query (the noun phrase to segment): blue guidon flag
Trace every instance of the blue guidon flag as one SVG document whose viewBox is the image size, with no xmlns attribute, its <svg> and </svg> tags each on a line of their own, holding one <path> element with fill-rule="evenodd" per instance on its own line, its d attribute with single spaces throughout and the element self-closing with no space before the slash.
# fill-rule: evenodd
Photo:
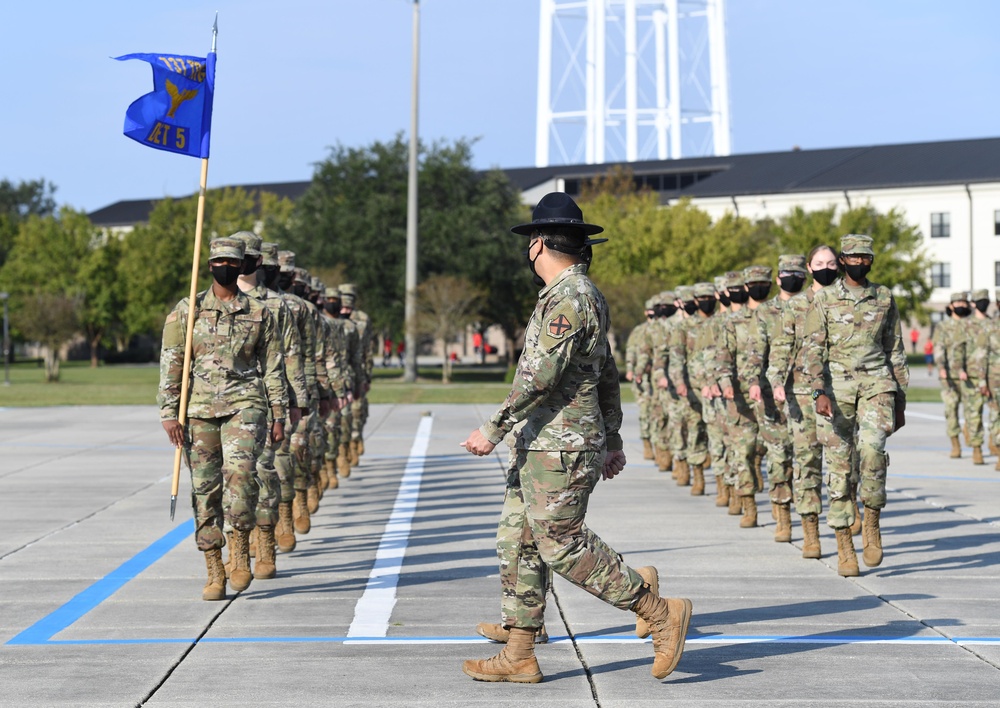
<svg viewBox="0 0 1000 708">
<path fill-rule="evenodd" d="M 212 52 L 205 58 L 177 55 L 136 53 L 114 58 L 121 61 L 135 59 L 148 62 L 153 68 L 154 91 L 140 97 L 128 107 L 124 123 L 124 135 L 153 148 L 201 158 L 209 158 L 211 120 L 214 94 L 216 53 Z"/>
</svg>

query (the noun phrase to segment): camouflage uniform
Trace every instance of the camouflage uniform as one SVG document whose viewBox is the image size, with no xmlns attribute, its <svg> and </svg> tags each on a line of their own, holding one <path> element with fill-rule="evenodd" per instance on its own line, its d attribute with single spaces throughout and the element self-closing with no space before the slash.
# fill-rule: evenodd
<svg viewBox="0 0 1000 708">
<path fill-rule="evenodd" d="M 639 324 L 630 332 L 626 345 L 626 375 L 632 374 L 632 384 L 638 406 L 640 439 L 649 442 L 652 438 L 652 426 L 650 418 L 652 406 L 652 391 L 642 386 L 641 381 L 643 377 L 642 372 L 638 372 L 636 366 L 637 356 L 641 341 L 647 337 L 653 319 L 654 299 L 646 300 L 645 307 L 647 319 Z"/>
<path fill-rule="evenodd" d="M 715 396 L 707 401 L 703 406 L 703 418 L 705 423 L 708 442 L 708 449 L 711 459 L 711 465 L 718 470 L 723 470 L 726 452 L 725 437 L 725 400 L 719 396 Z M 711 331 L 711 347 L 704 352 L 704 364 L 706 368 L 706 374 L 711 378 L 712 369 L 716 354 L 714 348 L 721 335 L 725 317 L 729 312 L 718 310 L 708 321 L 708 325 Z M 714 286 L 717 293 L 722 292 L 725 288 L 725 278 L 720 276 L 715 279 Z M 712 380 L 710 385 L 714 385 L 716 381 Z"/>
<path fill-rule="evenodd" d="M 668 373 L 672 389 L 676 392 L 679 387 L 686 388 L 686 396 L 676 396 L 681 401 L 677 407 L 678 417 L 674 425 L 683 429 L 687 436 L 679 441 L 684 445 L 679 452 L 675 449 L 675 460 L 685 460 L 689 465 L 703 467 L 707 456 L 707 435 L 702 414 L 706 399 L 700 390 L 706 385 L 707 374 L 704 364 L 705 347 L 711 346 L 711 338 L 705 335 L 711 330 L 706 319 L 696 312 L 680 322 L 672 331 L 669 341 L 669 360 Z M 690 288 L 690 301 L 694 301 L 700 287 L 703 295 L 707 292 L 706 285 L 712 290 L 710 294 L 714 297 L 714 288 L 704 282 Z M 688 289 L 677 288 L 679 292 L 683 291 L 682 302 L 688 298 Z"/>
<path fill-rule="evenodd" d="M 714 364 L 714 376 L 721 390 L 733 389 L 734 398 L 726 401 L 727 456 L 724 483 L 729 486 L 741 497 L 751 497 L 759 490 L 754 468 L 758 430 L 758 424 L 749 395 L 750 388 L 760 383 L 762 364 L 761 360 L 759 331 L 754 311 L 744 305 L 725 317 L 718 342 Z M 727 274 L 727 289 L 738 289 L 745 285 L 744 273 L 735 272 Z"/>
<path fill-rule="evenodd" d="M 354 385 L 352 393 L 355 402 L 361 398 L 364 384 L 368 376 L 361 337 L 357 323 L 341 314 L 341 322 L 345 333 L 348 361 L 348 365 L 353 372 Z M 353 403 L 342 411 L 340 439 L 341 447 L 339 455 L 343 457 L 346 468 L 345 472 L 349 474 L 350 466 L 349 444 L 352 439 L 352 434 L 355 427 L 354 420 L 356 408 Z M 338 288 L 342 299 L 344 293 Z"/>
<path fill-rule="evenodd" d="M 338 288 L 327 287 L 324 294 L 328 302 L 334 303 L 338 315 L 333 315 L 326 311 L 325 318 L 330 334 L 327 365 L 331 385 L 334 396 L 342 401 L 346 401 L 349 393 L 353 396 L 356 385 L 356 370 L 349 347 L 348 338 L 348 328 L 351 323 L 339 317 L 340 295 Z M 325 422 L 326 444 L 325 460 L 329 463 L 335 463 L 340 447 L 343 409 L 332 410 Z"/>
<path fill-rule="evenodd" d="M 895 406 L 905 407 L 905 396 L 909 378 L 898 312 L 890 289 L 870 282 L 853 292 L 843 279 L 817 293 L 806 320 L 805 368 L 812 388 L 831 397 L 832 417 L 817 416 L 817 438 L 825 447 L 829 470 L 829 498 L 828 525 L 835 529 L 848 528 L 854 523 L 857 511 L 850 494 L 852 455 L 857 451 L 861 477 L 860 499 L 867 508 L 881 510 L 886 502 L 885 482 L 888 458 L 885 452 L 885 440 L 895 429 Z M 841 250 L 844 254 L 873 254 L 870 236 L 848 235 L 843 238 Z"/>
<path fill-rule="evenodd" d="M 190 458 L 196 545 L 202 552 L 224 547 L 223 520 L 239 531 L 248 532 L 254 528 L 258 489 L 255 466 L 266 441 L 268 404 L 274 419 L 284 420 L 287 402 L 283 360 L 273 317 L 265 306 L 240 292 L 230 301 L 220 300 L 212 287 L 196 295 L 186 436 Z M 188 305 L 185 297 L 166 318 L 163 332 L 158 399 L 161 421 L 178 420 Z M 243 258 L 243 243 L 233 239 L 212 239 L 211 258 Z"/>
<path fill-rule="evenodd" d="M 949 438 L 957 438 L 961 433 L 961 427 L 959 423 L 959 408 L 961 401 L 961 392 L 958 373 L 965 363 L 953 361 L 953 357 L 958 351 L 958 344 L 961 340 L 961 334 L 957 319 L 950 317 L 938 323 L 935 336 L 936 342 L 936 369 L 945 371 L 945 376 L 940 377 L 942 400 L 944 404 L 944 414 L 946 421 L 946 433 Z M 964 291 L 951 294 L 951 301 L 954 302 L 967 299 L 967 295 Z"/>
<path fill-rule="evenodd" d="M 974 448 L 981 448 L 984 442 L 983 409 L 987 399 L 982 391 L 987 385 L 987 362 L 990 330 L 994 323 L 973 307 L 973 314 L 966 319 L 965 366 L 968 380 L 962 383 L 965 420 L 968 432 L 969 444 Z M 970 293 L 970 304 L 980 299 L 989 299 L 989 291 L 982 289 Z"/>
<path fill-rule="evenodd" d="M 636 361 L 636 376 L 642 387 L 649 392 L 651 440 L 653 446 L 661 458 L 671 447 L 670 436 L 672 427 L 670 418 L 676 394 L 669 385 L 664 389 L 660 384 L 665 378 L 668 359 L 668 346 L 671 329 L 678 320 L 679 314 L 668 314 L 669 308 L 673 308 L 674 292 L 666 291 L 655 296 L 656 303 L 654 309 L 656 316 L 647 329 L 645 337 L 640 341 Z M 664 469 L 670 465 L 663 461 Z"/>
<path fill-rule="evenodd" d="M 354 308 L 357 296 L 357 289 L 355 285 L 350 283 L 339 286 L 343 307 L 351 308 L 350 321 L 354 323 L 357 329 L 361 356 L 363 361 L 363 378 L 358 387 L 358 395 L 351 406 L 353 420 L 351 426 L 351 440 L 360 442 L 363 438 L 363 430 L 368 418 L 368 400 L 365 388 L 370 384 L 374 363 L 373 349 L 372 345 L 374 334 L 368 314 L 363 311 Z"/>
<path fill-rule="evenodd" d="M 1000 390 L 994 390 L 991 384 L 989 388 L 990 392 L 990 427 L 989 438 L 993 445 L 1000 445 L 1000 403 L 997 396 L 1000 396 Z M 989 362 L 994 353 L 994 333 L 1000 326 L 1000 320 L 993 318 L 989 318 L 988 321 L 990 347 L 987 358 L 988 362 L 988 372 L 987 379 L 989 376 L 989 370 L 992 365 Z M 1000 288 L 995 291 L 995 297 L 1000 297 Z M 1000 457 L 996 465 L 1000 468 Z"/>
<path fill-rule="evenodd" d="M 606 300 L 586 276 L 586 264 L 576 264 L 564 270 L 543 288 L 525 333 L 525 344 L 508 399 L 479 431 L 495 445 L 513 430 L 517 474 L 510 474 L 497 541 L 503 577 L 503 619 L 505 626 L 536 629 L 542 625 L 546 591 L 537 558 L 574 584 L 620 609 L 630 609 L 643 586 L 643 579 L 602 542 L 583 522 L 589 497 L 600 478 L 606 450 L 622 450 L 619 428 L 622 419 L 617 368 L 608 345 L 609 314 Z"/>
</svg>

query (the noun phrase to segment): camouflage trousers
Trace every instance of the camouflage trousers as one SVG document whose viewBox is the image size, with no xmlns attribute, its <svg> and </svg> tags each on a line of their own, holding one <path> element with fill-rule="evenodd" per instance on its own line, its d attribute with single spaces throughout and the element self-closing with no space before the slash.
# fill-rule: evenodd
<svg viewBox="0 0 1000 708">
<path fill-rule="evenodd" d="M 708 442 L 707 431 L 703 416 L 703 411 L 709 404 L 708 400 L 701 397 L 700 391 L 689 388 L 686 405 L 684 411 L 686 417 L 684 424 L 687 434 L 685 442 L 684 458 L 691 465 L 703 466 L 707 458 L 708 450 Z"/>
<path fill-rule="evenodd" d="M 285 431 L 285 438 L 275 452 L 274 465 L 277 472 L 280 490 L 280 502 L 286 503 L 294 500 L 295 486 L 295 465 L 292 455 L 292 441 L 302 425 L 301 419 L 295 426 L 286 426 Z"/>
<path fill-rule="evenodd" d="M 869 508 L 882 509 L 886 502 L 886 476 L 888 464 L 885 442 L 894 429 L 894 392 L 865 394 L 858 380 L 836 382 L 830 395 L 832 406 L 832 418 L 816 415 L 817 439 L 824 446 L 829 470 L 828 480 L 829 506 L 826 523 L 833 528 L 844 528 L 853 524 L 856 516 L 856 507 L 850 496 L 852 485 L 852 459 L 856 452 L 860 474 L 860 489 L 858 499 Z"/>
<path fill-rule="evenodd" d="M 342 422 L 341 423 L 342 411 L 331 410 L 331 412 L 324 422 L 326 438 L 325 461 L 335 461 L 338 455 L 341 438 L 341 434 Z"/>
<path fill-rule="evenodd" d="M 267 433 L 265 446 L 257 462 L 257 479 L 260 485 L 256 512 L 256 525 L 261 526 L 273 526 L 277 524 L 278 516 L 278 508 L 282 492 L 280 477 L 275 465 L 276 457 L 276 446 L 270 440 L 270 435 Z"/>
<path fill-rule="evenodd" d="M 225 523 L 238 530 L 249 531 L 255 527 L 259 483 L 256 472 L 257 461 L 266 440 L 266 417 L 264 411 L 245 409 L 231 416 L 208 419 L 190 419 L 186 425 L 190 449 L 192 502 L 195 524 L 195 541 L 199 550 L 204 551 L 221 548 L 225 545 L 223 529 Z"/>
<path fill-rule="evenodd" d="M 724 423 L 725 407 L 722 398 L 703 399 L 702 416 L 705 424 L 707 439 L 708 451 L 711 455 L 713 464 L 721 470 L 724 464 L 725 456 L 725 432 Z"/>
<path fill-rule="evenodd" d="M 989 402 L 990 412 L 990 417 L 989 430 L 990 440 L 996 445 L 1000 445 L 1000 405 L 998 405 L 996 397 L 998 394 L 994 393 Z"/>
<path fill-rule="evenodd" d="M 725 402 L 726 440 L 726 468 L 724 482 L 734 488 L 738 496 L 752 496 L 758 491 L 756 477 L 754 470 L 754 459 L 756 452 L 758 432 L 758 423 L 749 402 L 747 392 L 737 388 L 734 399 Z"/>
<path fill-rule="evenodd" d="M 961 433 L 961 428 L 959 422 L 959 406 L 961 402 L 961 391 L 958 385 L 960 383 L 957 379 L 945 378 L 941 378 L 941 395 L 944 406 L 944 414 L 946 422 L 946 433 L 949 438 L 958 437 Z"/>
<path fill-rule="evenodd" d="M 351 425 L 350 440 L 360 440 L 363 436 L 363 429 L 368 417 L 368 403 L 366 394 L 351 403 L 352 420 Z"/>
<path fill-rule="evenodd" d="M 793 453 L 793 489 L 796 512 L 801 515 L 814 514 L 819 515 L 822 511 L 822 446 L 817 440 L 815 407 L 810 392 L 795 392 L 787 388 L 790 393 L 787 399 L 787 415 Z"/>
<path fill-rule="evenodd" d="M 969 444 L 976 448 L 984 445 L 983 409 L 987 398 L 980 388 L 985 385 L 984 381 L 970 378 L 967 382 L 960 382 L 962 405 L 969 437 Z"/>
<path fill-rule="evenodd" d="M 324 420 L 317 410 L 309 417 L 308 429 L 309 441 L 309 454 L 307 458 L 309 484 L 317 483 L 319 476 L 319 471 L 325 461 L 326 441 L 326 435 L 324 425 Z"/>
<path fill-rule="evenodd" d="M 348 443 L 351 439 L 354 416 L 353 415 L 353 402 L 342 409 L 340 419 L 341 425 L 340 436 L 339 440 L 341 445 Z"/>
<path fill-rule="evenodd" d="M 637 383 L 633 383 L 633 388 L 638 406 L 640 439 L 645 440 L 652 440 L 652 435 L 651 414 L 653 407 L 653 403 L 651 395 L 643 391 Z"/>
<path fill-rule="evenodd" d="M 786 504 L 792 501 L 792 483 L 793 479 L 792 458 L 792 448 L 786 413 L 781 405 L 773 399 L 773 393 L 769 386 L 762 386 L 762 400 L 752 402 L 756 419 L 758 420 L 758 448 L 762 442 L 766 452 L 767 466 L 767 479 L 770 492 L 770 501 L 779 504 Z"/>
<path fill-rule="evenodd" d="M 670 449 L 671 420 L 670 416 L 672 404 L 672 392 L 668 389 L 655 388 L 650 394 L 650 422 L 651 441 L 656 448 L 663 450 Z"/>
<path fill-rule="evenodd" d="M 687 460 L 689 437 L 697 433 L 691 429 L 691 424 L 694 419 L 688 397 L 680 397 L 673 388 L 668 391 L 669 397 L 668 401 L 670 425 L 668 430 L 669 446 L 674 460 Z"/>
<path fill-rule="evenodd" d="M 539 628 L 545 615 L 546 567 L 595 596 L 620 609 L 630 609 L 643 585 L 642 578 L 632 569 L 586 525 L 584 520 L 589 499 L 601 475 L 604 453 L 596 451 L 555 452 L 516 450 L 512 468 L 508 473 L 506 495 L 497 534 L 497 553 L 499 558 L 502 589 L 501 609 L 504 626 L 523 628 Z"/>
</svg>

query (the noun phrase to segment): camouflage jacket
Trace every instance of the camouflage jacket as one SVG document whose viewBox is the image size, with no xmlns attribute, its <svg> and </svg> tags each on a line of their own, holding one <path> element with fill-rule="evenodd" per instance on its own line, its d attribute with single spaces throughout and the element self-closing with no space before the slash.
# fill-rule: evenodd
<svg viewBox="0 0 1000 708">
<path fill-rule="evenodd" d="M 865 396 L 898 391 L 904 400 L 909 377 L 898 311 L 890 290 L 886 287 L 868 282 L 857 301 L 842 279 L 817 293 L 806 320 L 805 368 L 811 389 L 829 391 L 844 383 L 859 382 Z"/>
<path fill-rule="evenodd" d="M 933 339 L 935 347 L 935 364 L 938 369 L 944 368 L 947 372 L 951 370 L 948 364 L 948 356 L 951 334 L 955 323 L 953 319 L 947 317 L 936 324 L 934 330 Z"/>
<path fill-rule="evenodd" d="M 309 315 L 308 304 L 305 300 L 289 292 L 281 292 L 281 296 L 289 307 L 293 321 L 299 332 L 302 349 L 303 369 L 307 391 L 309 395 L 305 405 L 299 406 L 301 408 L 308 407 L 319 400 L 319 390 L 317 385 L 315 357 L 316 343 L 316 334 L 315 323 Z"/>
<path fill-rule="evenodd" d="M 745 390 L 754 385 L 759 385 L 762 374 L 761 335 L 757 318 L 749 307 L 744 306 L 738 311 L 728 313 L 722 320 L 714 359 L 712 366 L 713 378 L 723 390 L 730 388 Z"/>
<path fill-rule="evenodd" d="M 946 346 L 946 367 L 949 378 L 958 379 L 961 372 L 967 371 L 967 341 L 974 325 L 970 322 L 971 316 L 957 320 L 952 320 L 952 325 L 948 330 L 948 334 Z"/>
<path fill-rule="evenodd" d="M 192 341 L 192 351 L 187 418 L 206 419 L 230 416 L 244 409 L 266 412 L 269 404 L 274 418 L 285 418 L 287 402 L 283 357 L 273 316 L 263 304 L 241 293 L 228 302 L 219 299 L 211 288 L 197 294 Z M 181 384 L 189 300 L 185 298 L 178 303 L 166 319 L 163 331 L 158 400 L 161 420 L 178 420 Z"/>
<path fill-rule="evenodd" d="M 330 338 L 329 327 L 326 321 L 327 319 L 314 304 L 308 303 L 310 315 L 313 319 L 316 333 L 316 352 L 315 357 L 317 384 L 321 400 L 327 400 L 334 396 L 327 367 L 328 355 L 327 350 Z"/>
<path fill-rule="evenodd" d="M 338 319 L 344 328 L 347 350 L 347 361 L 348 367 L 353 373 L 353 393 L 356 398 L 361 396 L 361 383 L 368 381 L 359 333 L 357 325 L 351 319 Z"/>
<path fill-rule="evenodd" d="M 264 303 L 274 317 L 284 357 L 285 370 L 288 386 L 288 407 L 308 407 L 308 392 L 306 387 L 300 335 L 292 320 L 292 314 L 283 297 L 277 292 L 269 289 L 258 283 L 254 288 L 246 291 L 247 295 Z"/>
<path fill-rule="evenodd" d="M 988 345 L 986 354 L 987 364 L 987 370 L 986 381 L 995 401 L 1000 393 L 1000 321 L 993 319 L 989 319 L 987 328 L 988 336 Z"/>
<path fill-rule="evenodd" d="M 772 387 L 781 385 L 800 395 L 811 393 L 806 376 L 802 356 L 804 342 L 805 324 L 807 313 L 811 309 L 815 292 L 810 288 L 788 299 L 783 308 L 779 327 L 770 343 L 766 376 Z"/>
<path fill-rule="evenodd" d="M 719 312 L 706 318 L 698 317 L 692 319 L 697 321 L 696 325 L 689 330 L 689 344 L 687 370 L 689 379 L 692 386 L 699 391 L 705 387 L 710 387 L 715 384 L 713 365 L 716 357 L 715 347 L 722 330 L 723 318 Z"/>
<path fill-rule="evenodd" d="M 632 372 L 635 377 L 636 371 L 637 351 L 639 347 L 639 343 L 643 339 L 645 331 L 651 325 L 649 320 L 642 322 L 632 329 L 627 340 L 626 347 L 626 373 Z"/>
<path fill-rule="evenodd" d="M 637 366 L 641 366 L 647 386 L 649 391 L 656 390 L 661 379 L 667 376 L 669 364 L 669 347 L 672 330 L 680 323 L 680 315 L 676 314 L 670 317 L 661 317 L 654 320 L 646 331 L 643 346 L 637 354 Z"/>
<path fill-rule="evenodd" d="M 762 376 L 761 384 L 766 390 L 776 385 L 784 385 L 784 378 L 780 381 L 774 381 L 768 377 L 774 342 L 782 338 L 783 322 L 787 303 L 777 296 L 760 304 L 754 312 L 757 319 L 760 335 Z"/>
<path fill-rule="evenodd" d="M 351 361 L 348 342 L 347 321 L 324 314 L 323 318 L 327 324 L 328 338 L 326 356 L 327 371 L 333 393 L 338 398 L 345 398 L 347 393 L 355 390 L 356 373 Z"/>
<path fill-rule="evenodd" d="M 607 334 L 610 327 L 609 309 L 604 297 L 586 275 L 587 265 L 577 264 L 564 270 L 540 291 L 538 302 L 526 328 L 524 350 L 519 360 L 511 392 L 496 414 L 479 429 L 486 438 L 497 445 L 513 429 L 516 448 L 549 451 L 622 450 L 622 442 L 619 432 L 622 420 L 618 371 L 608 343 Z"/>
<path fill-rule="evenodd" d="M 365 381 L 370 382 L 374 364 L 373 341 L 374 333 L 371 327 L 370 318 L 368 314 L 358 309 L 353 309 L 350 316 L 350 321 L 354 323 L 357 328 L 363 362 Z"/>
<path fill-rule="evenodd" d="M 989 342 L 990 344 L 990 333 L 995 325 L 995 321 L 987 318 L 979 318 L 974 314 L 969 317 L 965 345 L 965 365 L 968 378 L 980 382 L 985 381 L 987 377 Z"/>
</svg>

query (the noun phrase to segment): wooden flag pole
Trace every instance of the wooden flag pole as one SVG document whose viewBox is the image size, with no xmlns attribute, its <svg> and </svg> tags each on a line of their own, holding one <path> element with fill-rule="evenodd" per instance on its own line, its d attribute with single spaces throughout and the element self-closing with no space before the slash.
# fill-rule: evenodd
<svg viewBox="0 0 1000 708">
<path fill-rule="evenodd" d="M 198 202 L 190 288 L 181 383 L 181 389 L 178 413 L 178 421 L 183 430 L 186 426 L 191 362 L 193 349 L 193 332 L 196 306 L 197 286 L 200 268 L 200 257 L 207 186 L 208 158 L 201 159 L 201 172 Z M 181 458 L 184 446 L 176 448 L 173 469 L 170 508 L 170 520 L 173 522 L 179 485 Z"/>
</svg>

